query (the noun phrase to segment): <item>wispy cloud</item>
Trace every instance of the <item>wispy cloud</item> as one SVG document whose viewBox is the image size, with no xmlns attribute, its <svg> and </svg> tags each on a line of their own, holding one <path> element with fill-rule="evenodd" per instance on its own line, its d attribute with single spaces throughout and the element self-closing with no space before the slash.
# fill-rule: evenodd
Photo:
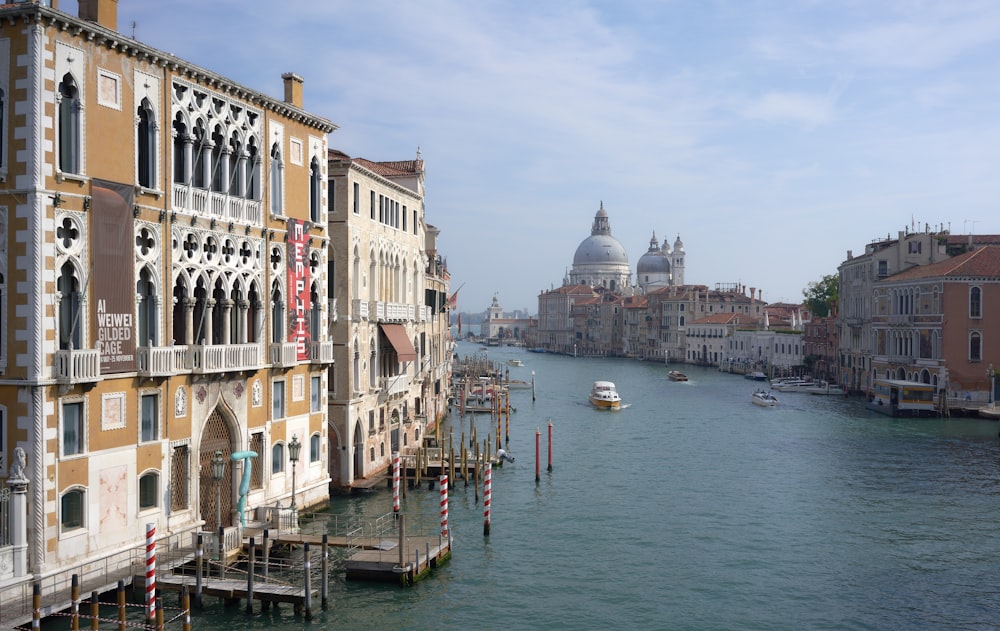
<svg viewBox="0 0 1000 631">
<path fill-rule="evenodd" d="M 874 236 L 894 232 L 913 215 L 960 230 L 964 219 L 982 217 L 976 232 L 1000 232 L 1000 218 L 991 210 L 1000 191 L 994 175 L 1000 128 L 996 120 L 1000 70 L 1000 6 L 991 0 L 945 3 L 910 0 L 767 3 L 718 0 L 697 3 L 569 0 L 557 3 L 433 0 L 416 3 L 290 0 L 279 6 L 263 0 L 176 0 L 170 4 L 121 0 L 119 23 L 125 33 L 134 19 L 138 38 L 261 91 L 280 96 L 282 71 L 304 76 L 306 108 L 339 124 L 330 146 L 378 161 L 410 158 L 419 146 L 427 163 L 427 219 L 438 227 L 456 286 L 465 281 L 460 307 L 484 310 L 496 290 L 505 306 L 535 308 L 537 292 L 559 284 L 602 199 L 610 214 L 613 232 L 637 262 L 652 235 L 682 236 L 688 253 L 687 280 L 694 283 L 741 282 L 764 288 L 767 299 L 798 299 L 807 283 L 834 271 L 848 249 L 858 250 Z M 780 262 L 768 254 L 780 244 Z"/>
</svg>

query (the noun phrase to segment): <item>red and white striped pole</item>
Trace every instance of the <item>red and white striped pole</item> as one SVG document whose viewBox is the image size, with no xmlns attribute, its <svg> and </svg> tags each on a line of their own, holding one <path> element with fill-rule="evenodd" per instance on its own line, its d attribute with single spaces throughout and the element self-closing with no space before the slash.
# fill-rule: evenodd
<svg viewBox="0 0 1000 631">
<path fill-rule="evenodd" d="M 488 462 L 485 466 L 484 475 L 484 536 L 490 536 L 491 516 L 491 478 L 492 464 Z"/>
<path fill-rule="evenodd" d="M 449 537 L 448 526 L 448 477 L 445 473 L 439 476 L 440 496 L 440 514 L 441 536 L 447 539 Z"/>
<path fill-rule="evenodd" d="M 398 515 L 400 508 L 400 456 L 399 452 L 393 452 L 392 468 L 393 498 L 393 511 L 394 515 Z"/>
<path fill-rule="evenodd" d="M 146 569 L 145 582 L 145 601 L 148 620 L 156 620 L 155 582 L 155 561 L 156 563 L 155 538 L 156 530 L 153 522 L 146 524 L 146 544 L 145 565 Z"/>
</svg>

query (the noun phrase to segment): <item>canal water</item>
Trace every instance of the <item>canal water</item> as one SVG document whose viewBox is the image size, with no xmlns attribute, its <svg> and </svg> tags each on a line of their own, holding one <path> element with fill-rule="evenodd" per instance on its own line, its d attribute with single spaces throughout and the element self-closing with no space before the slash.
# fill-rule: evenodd
<svg viewBox="0 0 1000 631">
<path fill-rule="evenodd" d="M 529 389 L 514 391 L 509 447 L 517 461 L 494 471 L 491 536 L 483 537 L 482 502 L 459 480 L 452 483 L 449 508 L 455 548 L 451 562 L 411 589 L 344 580 L 341 570 L 331 585 L 331 606 L 306 623 L 287 608 L 247 618 L 242 609 L 211 602 L 194 619 L 195 629 L 327 627 L 345 629 L 688 629 L 992 629 L 1000 626 L 1000 456 L 996 423 L 978 419 L 892 419 L 866 411 L 860 399 L 784 393 L 777 409 L 751 405 L 755 383 L 710 369 L 680 366 L 691 378 L 685 383 L 668 381 L 663 364 L 617 359 L 589 359 L 529 353 L 522 349 L 490 348 L 487 355 L 493 360 L 522 359 L 524 367 L 510 367 L 511 379 L 535 380 L 535 402 Z M 333 499 L 331 514 L 378 516 L 391 510 L 391 492 L 382 487 L 367 496 Z M 436 525 L 439 495 L 425 488 L 408 492 L 401 505 L 408 521 Z M 587 404 L 587 393 L 594 380 L 614 380 L 625 404 L 620 411 L 598 411 Z M 553 471 L 546 471 L 547 424 L 553 424 Z M 541 480 L 535 481 L 535 430 L 541 430 Z M 452 417 L 456 443 L 471 421 Z M 481 439 L 491 429 L 487 414 L 476 418 Z M 459 344 L 459 355 L 477 353 L 477 346 Z"/>
</svg>

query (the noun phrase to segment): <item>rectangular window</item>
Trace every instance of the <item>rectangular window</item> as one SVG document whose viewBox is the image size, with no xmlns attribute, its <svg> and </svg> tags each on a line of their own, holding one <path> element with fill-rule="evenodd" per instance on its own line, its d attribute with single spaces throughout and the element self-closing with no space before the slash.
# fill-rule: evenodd
<svg viewBox="0 0 1000 631">
<path fill-rule="evenodd" d="M 353 185 L 353 211 L 356 215 L 360 214 L 360 198 L 359 183 L 354 182 Z"/>
<path fill-rule="evenodd" d="M 877 262 L 878 268 L 878 277 L 882 278 L 888 276 L 888 261 L 884 260 L 880 260 Z"/>
<path fill-rule="evenodd" d="M 413 213 L 413 217 L 412 226 L 413 234 L 418 234 L 417 215 L 417 210 L 413 210 L 412 213 Z"/>
<path fill-rule="evenodd" d="M 322 395 L 321 388 L 321 376 L 311 376 L 310 396 L 311 412 L 320 412 L 321 410 Z"/>
<path fill-rule="evenodd" d="M 158 400 L 158 393 L 152 393 L 141 395 L 141 442 L 146 442 L 158 440 L 158 415 L 159 411 Z"/>
<path fill-rule="evenodd" d="M 171 461 L 170 509 L 174 511 L 186 510 L 189 505 L 189 489 L 188 485 L 189 473 L 189 446 L 185 444 L 174 446 Z"/>
<path fill-rule="evenodd" d="M 62 405 L 62 426 L 61 430 L 62 448 L 62 455 L 66 456 L 84 453 L 83 401 L 76 401 Z"/>
<path fill-rule="evenodd" d="M 273 384 L 272 409 L 272 420 L 284 418 L 285 414 L 285 381 L 275 381 Z"/>
<path fill-rule="evenodd" d="M 257 432 L 251 435 L 249 445 L 250 450 L 258 454 L 257 458 L 252 458 L 248 460 L 252 469 L 251 468 L 250 488 L 257 489 L 263 488 L 263 477 L 262 473 L 263 467 L 263 432 Z"/>
<path fill-rule="evenodd" d="M 328 212 L 333 214 L 336 210 L 335 196 L 336 188 L 336 181 L 331 178 L 328 182 L 328 188 L 327 192 L 328 196 Z"/>
<path fill-rule="evenodd" d="M 982 318 L 982 292 L 980 287 L 971 287 L 969 295 L 969 312 L 970 318 Z"/>
<path fill-rule="evenodd" d="M 374 191 L 370 191 L 370 215 L 371 220 L 376 220 L 376 194 Z"/>
</svg>

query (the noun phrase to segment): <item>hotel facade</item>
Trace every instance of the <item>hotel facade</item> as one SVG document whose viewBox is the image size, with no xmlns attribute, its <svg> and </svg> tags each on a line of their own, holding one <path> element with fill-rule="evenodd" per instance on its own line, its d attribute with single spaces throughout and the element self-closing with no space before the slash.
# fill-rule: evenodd
<svg viewBox="0 0 1000 631">
<path fill-rule="evenodd" d="M 150 524 L 161 537 L 189 538 L 199 532 L 235 531 L 266 508 L 319 505 L 328 500 L 329 473 L 327 393 L 333 354 L 326 275 L 331 237 L 327 220 L 327 137 L 337 126 L 302 109 L 302 78 L 284 74 L 284 99 L 272 98 L 117 33 L 116 0 L 80 0 L 78 17 L 59 11 L 57 2 L 25 2 L 0 6 L 0 373 L 0 478 L 11 491 L 6 508 L 11 527 L 0 536 L 0 586 L 69 572 L 141 545 Z M 212 460 L 223 461 L 222 476 L 212 476 Z"/>
</svg>

